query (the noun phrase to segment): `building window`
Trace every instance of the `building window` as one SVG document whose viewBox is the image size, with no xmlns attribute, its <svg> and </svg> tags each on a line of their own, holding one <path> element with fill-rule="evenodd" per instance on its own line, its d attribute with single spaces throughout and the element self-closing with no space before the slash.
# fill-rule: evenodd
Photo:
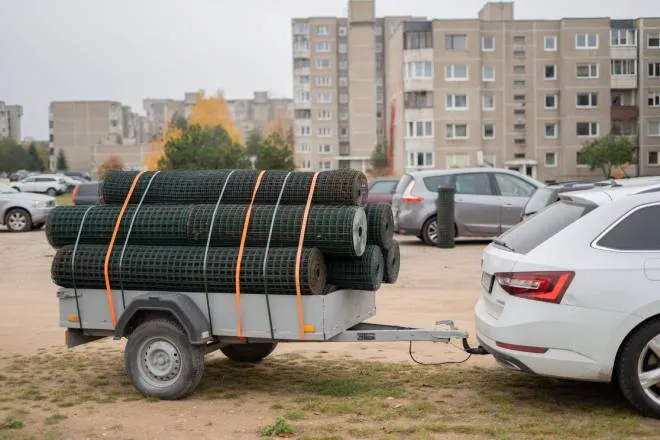
<svg viewBox="0 0 660 440">
<path fill-rule="evenodd" d="M 383 78 L 381 76 L 377 76 L 374 81 L 377 86 L 382 86 L 383 84 Z"/>
<path fill-rule="evenodd" d="M 348 112 L 344 111 L 343 111 L 341 112 L 340 113 L 339 118 L 341 121 L 345 121 L 348 120 Z"/>
<path fill-rule="evenodd" d="M 433 36 L 431 31 L 410 31 L 405 33 L 404 40 L 404 49 L 409 50 L 422 49 L 426 49 L 433 48 Z"/>
<path fill-rule="evenodd" d="M 322 170 L 331 170 L 332 168 L 332 162 L 330 161 L 320 161 L 319 164 L 319 169 Z"/>
<path fill-rule="evenodd" d="M 428 79 L 433 78 L 433 63 L 430 61 L 413 61 L 406 63 L 406 77 L 409 79 L 417 79 L 421 78 Z"/>
<path fill-rule="evenodd" d="M 295 94 L 295 102 L 298 103 L 306 103 L 310 101 L 310 92 L 308 91 L 301 90 L 297 90 Z"/>
<path fill-rule="evenodd" d="M 456 65 L 447 65 L 445 68 L 445 81 L 468 81 L 468 66 L 464 64 L 458 64 Z"/>
<path fill-rule="evenodd" d="M 613 29 L 610 31 L 611 39 L 611 46 L 614 47 L 624 46 L 631 47 L 637 46 L 637 34 L 636 29 Z"/>
<path fill-rule="evenodd" d="M 316 76 L 315 79 L 316 86 L 323 87 L 328 87 L 332 85 L 332 81 L 330 76 Z"/>
<path fill-rule="evenodd" d="M 660 136 L 660 120 L 651 120 L 649 121 L 648 122 L 648 135 L 652 137 L 655 137 Z"/>
<path fill-rule="evenodd" d="M 588 64 L 577 64 L 576 69 L 576 76 L 578 79 L 582 79 L 599 78 L 599 64 L 595 63 Z"/>
<path fill-rule="evenodd" d="M 527 82 L 523 79 L 514 79 L 513 84 L 515 88 L 521 88 L 525 87 L 526 83 Z"/>
<path fill-rule="evenodd" d="M 484 124 L 483 127 L 483 139 L 495 139 L 495 131 L 494 124 Z"/>
<path fill-rule="evenodd" d="M 340 76 L 342 77 L 339 77 L 339 86 L 344 87 L 348 86 L 348 77 L 344 76 Z"/>
<path fill-rule="evenodd" d="M 524 45 L 525 43 L 525 36 L 519 35 L 513 37 L 513 43 L 517 45 Z"/>
<path fill-rule="evenodd" d="M 294 59 L 294 69 L 310 68 L 310 62 L 309 58 L 298 58 Z"/>
<path fill-rule="evenodd" d="M 579 168 L 586 168 L 589 166 L 588 164 L 584 162 L 584 160 L 580 151 L 576 152 L 576 166 Z"/>
<path fill-rule="evenodd" d="M 464 168 L 469 167 L 470 163 L 469 162 L 469 154 L 465 153 L 459 153 L 455 154 L 448 154 L 445 156 L 446 168 Z"/>
<path fill-rule="evenodd" d="M 345 43 L 340 43 L 338 46 L 338 52 L 343 54 L 346 53 L 347 53 L 347 44 Z"/>
<path fill-rule="evenodd" d="M 546 152 L 545 155 L 545 166 L 548 167 L 555 167 L 558 165 L 557 154 L 558 153 L 552 152 Z"/>
<path fill-rule="evenodd" d="M 485 93 L 482 97 L 482 109 L 485 111 L 490 111 L 494 110 L 495 106 L 495 100 L 494 95 L 489 93 Z"/>
<path fill-rule="evenodd" d="M 637 61 L 634 59 L 615 59 L 611 61 L 611 74 L 614 76 L 632 76 L 636 75 L 636 71 Z"/>
<path fill-rule="evenodd" d="M 382 89 L 378 89 L 376 95 L 376 102 L 380 104 L 383 103 L 384 103 L 384 93 Z M 347 101 L 348 103 L 348 100 Z"/>
<path fill-rule="evenodd" d="M 338 29 L 338 35 L 341 36 L 347 36 L 347 27 L 345 26 L 340 26 Z"/>
<path fill-rule="evenodd" d="M 514 50 L 513 54 L 514 58 L 518 59 L 522 59 L 526 58 L 526 54 L 524 50 Z"/>
<path fill-rule="evenodd" d="M 311 160 L 309 159 L 303 159 L 300 163 L 300 168 L 303 169 L 307 169 L 307 170 L 311 169 Z"/>
<path fill-rule="evenodd" d="M 340 99 L 340 103 L 345 104 L 346 104 L 349 102 L 349 98 L 348 94 L 344 93 L 341 93 L 339 97 Z"/>
<path fill-rule="evenodd" d="M 420 108 L 433 108 L 433 92 L 429 91 L 415 91 L 411 92 L 405 92 L 404 99 L 404 107 L 407 108 L 419 109 Z"/>
<path fill-rule="evenodd" d="M 549 95 L 545 95 L 544 104 L 545 109 L 557 109 L 558 105 L 557 100 L 558 102 L 557 95 L 555 94 L 547 94 Z"/>
<path fill-rule="evenodd" d="M 467 124 L 446 124 L 446 139 L 468 139 L 468 131 Z"/>
<path fill-rule="evenodd" d="M 315 67 L 318 69 L 328 69 L 331 67 L 331 63 L 329 59 L 324 58 L 320 58 L 315 60 Z"/>
<path fill-rule="evenodd" d="M 649 63 L 648 66 L 648 77 L 651 78 L 660 78 L 660 63 L 655 62 L 657 63 Z"/>
<path fill-rule="evenodd" d="M 655 32 L 657 33 L 648 33 L 647 40 L 647 47 L 651 49 L 656 49 L 660 48 L 660 33 Z"/>
<path fill-rule="evenodd" d="M 332 103 L 332 94 L 330 93 L 318 93 L 316 102 L 319 103 Z"/>
<path fill-rule="evenodd" d="M 316 34 L 318 35 L 322 35 L 324 36 L 329 35 L 329 29 L 327 25 L 317 25 L 316 28 Z"/>
<path fill-rule="evenodd" d="M 483 68 L 482 73 L 482 77 L 483 81 L 495 81 L 495 70 L 494 66 L 490 65 L 484 65 Z"/>
<path fill-rule="evenodd" d="M 318 52 L 330 52 L 331 48 L 331 46 L 329 42 L 325 41 L 323 41 L 315 43 L 315 51 Z"/>
<path fill-rule="evenodd" d="M 295 77 L 295 81 L 297 85 L 304 85 L 309 84 L 310 80 L 310 76 L 308 75 L 298 75 Z"/>
<path fill-rule="evenodd" d="M 303 142 L 298 145 L 298 151 L 301 153 L 309 153 L 311 150 L 310 145 L 307 143 Z"/>
<path fill-rule="evenodd" d="M 303 137 L 310 136 L 311 134 L 311 127 L 308 125 L 299 125 L 297 128 L 297 135 Z"/>
<path fill-rule="evenodd" d="M 434 152 L 408 152 L 408 168 L 434 168 Z"/>
<path fill-rule="evenodd" d="M 456 110 L 468 110 L 468 99 L 466 94 L 446 94 L 446 109 L 455 111 Z"/>
<path fill-rule="evenodd" d="M 374 32 L 376 36 L 381 36 L 383 33 L 383 28 L 381 26 L 377 26 L 374 28 Z"/>
<path fill-rule="evenodd" d="M 576 125 L 576 135 L 579 137 L 597 137 L 599 133 L 599 124 L 595 122 L 577 122 Z"/>
<path fill-rule="evenodd" d="M 407 124 L 407 131 L 406 135 L 410 138 L 429 138 L 433 137 L 433 121 L 408 121 Z"/>
<path fill-rule="evenodd" d="M 593 92 L 588 93 L 577 93 L 576 98 L 576 108 L 593 108 L 597 107 L 597 93 Z"/>
<path fill-rule="evenodd" d="M 545 36 L 544 39 L 544 51 L 556 51 L 557 49 L 557 37 L 555 36 Z"/>
<path fill-rule="evenodd" d="M 648 106 L 651 107 L 660 107 L 660 92 L 650 92 L 648 95 Z"/>
<path fill-rule="evenodd" d="M 657 151 L 649 151 L 648 154 L 648 164 L 656 166 L 660 164 Z"/>
<path fill-rule="evenodd" d="M 513 70 L 513 74 L 516 75 L 524 75 L 525 73 L 525 66 L 523 65 L 514 65 Z"/>
<path fill-rule="evenodd" d="M 293 45 L 294 51 L 298 52 L 299 51 L 308 51 L 309 49 L 309 40 L 307 37 L 299 36 L 295 36 L 293 41 Z"/>
<path fill-rule="evenodd" d="M 547 123 L 546 122 L 545 127 L 544 137 L 548 139 L 555 139 L 558 137 L 557 130 L 557 124 L 555 123 Z"/>
<path fill-rule="evenodd" d="M 339 62 L 339 69 L 342 70 L 347 70 L 348 68 L 348 61 L 344 60 L 343 60 Z"/>
<path fill-rule="evenodd" d="M 519 131 L 525 131 L 526 129 L 526 124 L 522 123 L 518 123 L 513 125 L 514 130 Z"/>
<path fill-rule="evenodd" d="M 482 37 L 482 51 L 487 52 L 491 52 L 495 50 L 495 40 L 494 36 L 490 35 L 485 35 L 483 36 Z"/>
<path fill-rule="evenodd" d="M 344 127 L 341 127 L 340 130 L 340 137 L 343 138 L 347 138 L 348 136 L 348 128 Z"/>
<path fill-rule="evenodd" d="M 467 35 L 463 34 L 449 34 L 451 35 L 446 35 L 445 40 L 446 51 L 463 51 L 467 50 Z"/>
<path fill-rule="evenodd" d="M 324 154 L 330 154 L 332 153 L 332 149 L 330 144 L 320 144 L 319 147 L 319 153 Z"/>
<path fill-rule="evenodd" d="M 317 135 L 320 137 L 330 137 L 332 136 L 332 132 L 331 128 L 327 127 L 319 127 L 317 130 Z"/>
<path fill-rule="evenodd" d="M 294 34 L 308 34 L 309 32 L 309 25 L 306 23 L 298 23 L 294 25 Z"/>
<path fill-rule="evenodd" d="M 599 44 L 598 34 L 594 32 L 590 32 L 588 33 L 577 33 L 575 39 L 576 49 L 598 49 L 598 42 Z"/>
<path fill-rule="evenodd" d="M 375 52 L 378 53 L 382 53 L 383 51 L 383 47 L 382 43 L 376 43 L 375 46 Z"/>
<path fill-rule="evenodd" d="M 331 120 L 332 116 L 332 112 L 328 110 L 322 110 L 318 112 L 317 115 L 318 120 L 327 121 L 327 120 Z"/>
<path fill-rule="evenodd" d="M 517 95 L 513 95 L 513 100 L 517 102 L 524 102 L 526 98 L 526 95 L 522 94 L 515 94 Z"/>
<path fill-rule="evenodd" d="M 544 79 L 549 80 L 556 80 L 556 65 L 545 65 L 544 72 Z"/>
</svg>

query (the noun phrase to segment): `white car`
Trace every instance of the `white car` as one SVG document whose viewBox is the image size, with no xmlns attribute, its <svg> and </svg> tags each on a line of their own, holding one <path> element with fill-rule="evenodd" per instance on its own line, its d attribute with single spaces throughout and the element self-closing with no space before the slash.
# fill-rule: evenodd
<svg viewBox="0 0 660 440">
<path fill-rule="evenodd" d="M 475 306 L 476 332 L 480 345 L 501 363 L 511 368 L 546 376 L 589 381 L 617 383 L 625 396 L 638 411 L 647 416 L 660 417 L 660 192 L 655 192 L 610 198 L 587 192 L 578 196 L 572 193 L 503 234 L 486 247 L 482 259 L 482 295 Z"/>
<path fill-rule="evenodd" d="M 52 197 L 65 193 L 68 190 L 66 182 L 58 176 L 52 175 L 36 175 L 25 178 L 18 182 L 12 182 L 11 187 L 19 191 L 23 192 L 44 193 Z"/>
</svg>

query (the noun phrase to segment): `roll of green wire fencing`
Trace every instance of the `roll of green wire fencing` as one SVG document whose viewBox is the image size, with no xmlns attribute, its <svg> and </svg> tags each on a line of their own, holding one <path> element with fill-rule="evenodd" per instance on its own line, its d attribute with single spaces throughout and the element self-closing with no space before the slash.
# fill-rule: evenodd
<svg viewBox="0 0 660 440">
<path fill-rule="evenodd" d="M 390 246 L 386 248 L 382 248 L 385 263 L 385 267 L 383 279 L 384 283 L 393 284 L 397 281 L 399 275 L 400 267 L 400 250 L 399 243 L 395 240 L 393 240 Z"/>
<path fill-rule="evenodd" d="M 215 204 L 227 177 L 232 170 L 213 170 L 195 171 L 174 170 L 160 172 L 154 179 L 144 201 L 147 204 Z M 365 174 L 356 170 L 343 169 L 319 172 L 312 202 L 314 204 L 363 206 L 366 202 L 368 188 Z M 231 176 L 222 199 L 221 204 L 238 204 L 249 203 L 259 174 L 259 170 L 236 170 Z M 114 171 L 107 172 L 101 190 L 106 204 L 123 204 L 133 180 L 138 173 L 134 171 Z M 314 173 L 298 171 L 291 173 L 286 183 L 281 202 L 286 205 L 306 203 Z M 265 171 L 255 198 L 255 204 L 274 204 L 277 200 L 288 172 L 276 170 Z M 142 197 L 153 172 L 146 172 L 139 180 L 130 200 L 130 204 L 137 204 Z"/>
<path fill-rule="evenodd" d="M 367 243 L 377 245 L 383 248 L 386 248 L 390 246 L 393 240 L 393 219 L 391 207 L 389 204 L 367 204 L 365 209 L 368 225 Z"/>
<path fill-rule="evenodd" d="M 375 291 L 379 289 L 383 281 L 384 269 L 384 261 L 381 249 L 375 245 L 367 245 L 365 251 L 361 257 L 352 258 L 340 257 L 326 257 L 327 275 L 327 283 L 335 285 L 341 289 L 351 289 Z"/>
<path fill-rule="evenodd" d="M 109 278 L 113 289 L 125 289 L 159 291 L 204 292 L 205 288 L 203 266 L 205 247 L 127 246 L 120 264 L 123 246 L 117 246 L 112 251 L 109 266 Z M 273 248 L 269 250 L 265 276 L 262 269 L 266 248 L 248 248 L 244 250 L 240 273 L 241 293 L 263 294 L 266 286 L 269 294 L 296 295 L 295 268 L 297 248 Z M 105 289 L 104 264 L 107 246 L 101 245 L 78 245 L 73 268 L 72 261 L 74 246 L 67 245 L 56 252 L 51 268 L 52 282 L 61 287 L 75 288 Z M 238 248 L 209 248 L 207 259 L 208 292 L 235 292 L 236 265 Z M 326 267 L 323 255 L 316 248 L 303 248 L 300 269 L 301 293 L 305 295 L 322 294 L 326 285 Z"/>
<path fill-rule="evenodd" d="M 142 205 L 136 215 L 136 206 L 128 206 L 117 234 L 118 243 L 123 244 L 132 222 L 129 245 L 205 246 L 215 210 L 215 205 Z M 366 246 L 368 226 L 364 208 L 355 206 L 338 206 L 320 205 L 311 207 L 304 242 L 304 247 L 316 247 L 327 255 L 356 257 L 362 255 Z M 50 244 L 55 248 L 75 243 L 81 226 L 80 244 L 106 244 L 110 241 L 121 207 L 117 205 L 94 206 L 88 213 L 82 225 L 83 218 L 88 208 L 84 206 L 65 206 L 54 208 L 47 223 L 46 235 Z M 247 235 L 246 245 L 252 247 L 266 246 L 272 225 L 271 247 L 285 247 L 298 245 L 305 206 L 299 205 L 255 205 L 252 209 Z M 239 245 L 248 209 L 248 205 L 219 205 L 215 217 L 210 245 L 220 247 L 235 247 Z M 275 220 L 272 224 L 274 212 Z"/>
</svg>

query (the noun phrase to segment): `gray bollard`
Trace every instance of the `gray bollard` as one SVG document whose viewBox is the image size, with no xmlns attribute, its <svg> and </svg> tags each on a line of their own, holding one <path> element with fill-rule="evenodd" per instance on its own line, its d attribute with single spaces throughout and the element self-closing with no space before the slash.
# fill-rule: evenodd
<svg viewBox="0 0 660 440">
<path fill-rule="evenodd" d="M 437 236 L 437 246 L 441 248 L 453 248 L 455 244 L 454 212 L 455 200 L 454 202 L 455 189 L 453 186 L 438 186 L 438 196 L 436 202 L 436 214 Z"/>
</svg>

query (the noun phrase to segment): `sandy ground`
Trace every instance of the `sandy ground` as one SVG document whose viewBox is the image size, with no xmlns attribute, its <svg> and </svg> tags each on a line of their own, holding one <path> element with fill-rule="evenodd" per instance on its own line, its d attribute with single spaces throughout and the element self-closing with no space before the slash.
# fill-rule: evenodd
<svg viewBox="0 0 660 440">
<path fill-rule="evenodd" d="M 384 285 L 377 297 L 377 316 L 370 321 L 382 323 L 430 327 L 439 319 L 453 319 L 457 326 L 474 334 L 472 309 L 480 290 L 480 258 L 485 242 L 470 242 L 459 244 L 455 249 L 445 250 L 425 246 L 415 238 L 401 238 L 402 265 L 400 278 L 395 285 Z M 167 434 L 171 438 L 223 438 L 240 439 L 256 438 L 255 430 L 266 421 L 272 422 L 278 413 L 270 409 L 273 403 L 266 397 L 255 399 L 238 411 L 230 401 L 206 401 L 191 399 L 179 402 L 122 402 L 112 404 L 109 410 L 85 412 L 84 408 L 72 409 L 72 413 L 83 412 L 76 423 L 68 421 L 61 427 L 67 438 L 157 438 Z M 54 251 L 48 244 L 43 231 L 15 234 L 0 228 L 0 312 L 0 356 L 35 354 L 40 347 L 50 350 L 63 345 L 63 330 L 58 325 L 58 306 L 49 272 Z M 294 352 L 307 353 L 328 352 L 328 356 L 338 355 L 373 361 L 409 361 L 407 343 L 324 343 L 300 343 L 296 344 L 280 344 L 273 356 Z M 417 358 L 425 362 L 455 361 L 465 359 L 465 354 L 450 345 L 438 343 L 415 343 L 414 350 Z M 224 435 L 207 423 L 226 413 L 232 415 L 222 419 Z M 485 356 L 472 357 L 468 364 L 494 365 L 492 358 Z M 109 341 L 101 343 L 114 347 L 121 353 L 123 342 Z M 109 431 L 118 421 L 122 423 L 121 435 Z"/>
</svg>

